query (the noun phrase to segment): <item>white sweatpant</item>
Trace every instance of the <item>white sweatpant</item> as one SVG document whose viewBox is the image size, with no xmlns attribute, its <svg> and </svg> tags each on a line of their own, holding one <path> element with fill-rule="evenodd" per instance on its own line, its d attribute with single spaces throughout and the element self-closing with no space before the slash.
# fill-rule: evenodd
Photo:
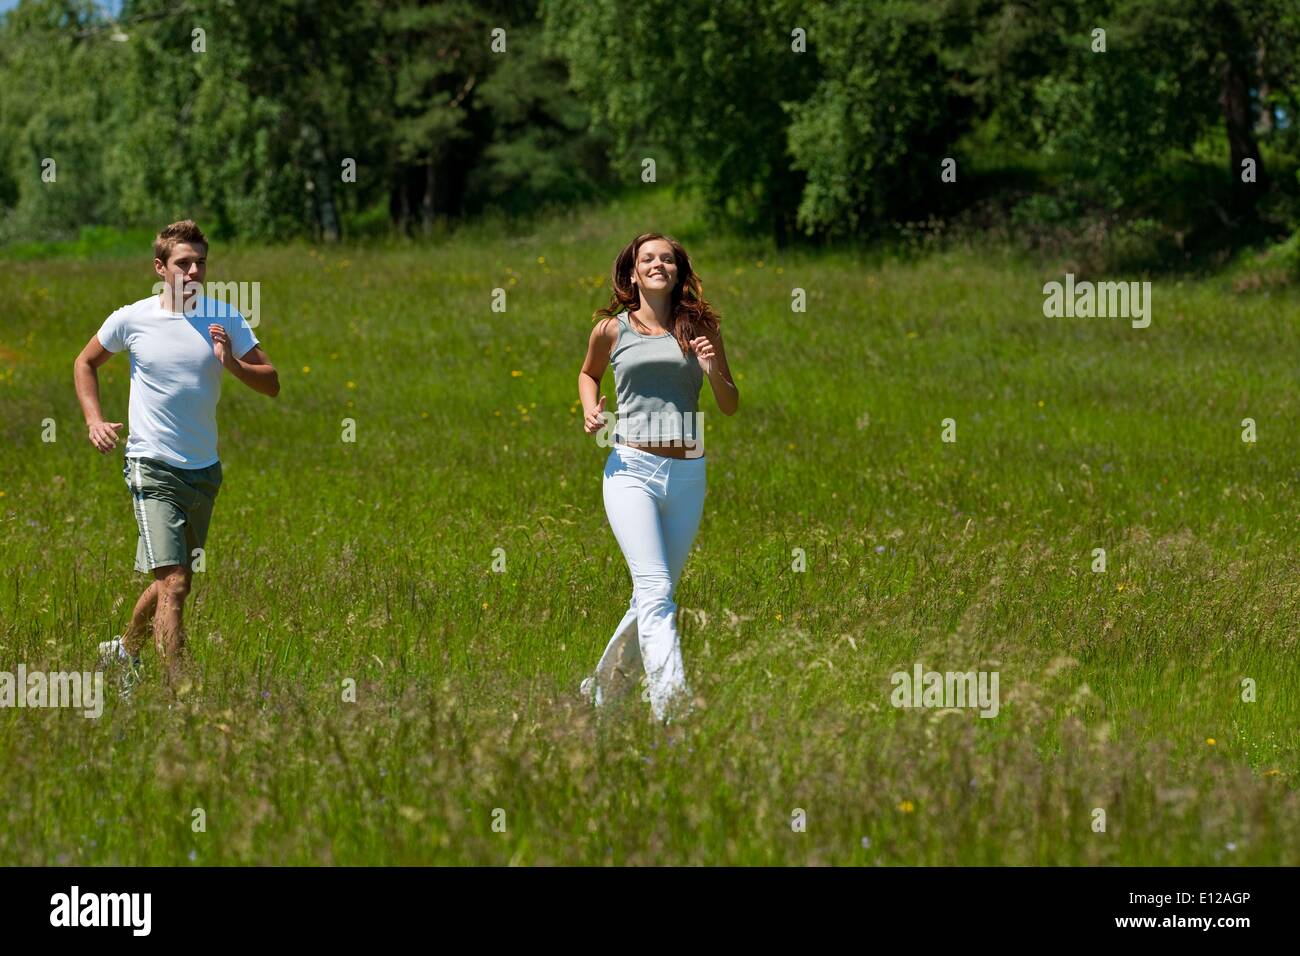
<svg viewBox="0 0 1300 956">
<path fill-rule="evenodd" d="M 605 464 L 602 494 L 611 527 L 628 564 L 634 587 L 629 607 L 600 659 L 595 676 L 595 701 L 598 706 L 626 683 L 636 683 L 643 669 L 646 674 L 654 716 L 662 720 L 673 697 L 687 692 L 676 621 L 675 589 L 700 524 L 706 490 L 706 457 L 674 459 L 615 443 Z"/>
</svg>

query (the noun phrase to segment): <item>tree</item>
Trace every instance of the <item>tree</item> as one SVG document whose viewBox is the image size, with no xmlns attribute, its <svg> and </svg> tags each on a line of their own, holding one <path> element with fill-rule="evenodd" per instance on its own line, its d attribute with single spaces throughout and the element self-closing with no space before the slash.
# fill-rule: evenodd
<svg viewBox="0 0 1300 956">
<path fill-rule="evenodd" d="M 812 15 L 806 6 L 789 0 L 676 0 L 651 0 L 629 5 L 610 0 L 545 0 L 542 6 L 548 49 L 562 56 L 569 65 L 573 86 L 589 105 L 595 133 L 613 141 L 613 161 L 626 183 L 639 182 L 643 158 L 655 157 L 659 180 L 696 190 L 715 219 L 728 219 L 745 228 L 768 230 L 781 242 L 790 234 L 803 186 L 787 148 L 788 118 L 781 104 L 800 100 L 810 94 L 816 72 L 816 52 L 798 53 L 791 49 L 795 28 L 808 29 Z"/>
<path fill-rule="evenodd" d="M 849 234 L 870 230 L 894 218 L 906 218 L 922 210 L 939 183 L 941 162 L 966 126 L 966 111 L 954 95 L 940 64 L 941 23 L 923 5 L 895 2 L 841 2 L 814 7 L 811 34 L 817 46 L 821 78 L 809 99 L 785 106 L 791 118 L 788 139 L 794 167 L 807 172 L 807 185 L 798 207 L 799 222 L 806 233 Z"/>
</svg>

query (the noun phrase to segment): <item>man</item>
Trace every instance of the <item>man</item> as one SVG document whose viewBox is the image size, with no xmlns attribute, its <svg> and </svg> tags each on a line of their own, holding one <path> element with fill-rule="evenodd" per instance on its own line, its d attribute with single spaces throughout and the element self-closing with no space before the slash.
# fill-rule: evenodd
<svg viewBox="0 0 1300 956">
<path fill-rule="evenodd" d="M 244 317 L 228 305 L 203 296 L 208 244 L 197 225 L 188 219 L 168 226 L 155 238 L 154 270 L 162 279 L 162 291 L 112 312 L 74 362 L 74 380 L 92 445 L 105 455 L 117 445 L 121 423 L 106 421 L 100 407 L 97 368 L 119 351 L 130 353 L 129 427 L 123 473 L 130 491 L 139 532 L 135 568 L 154 577 L 136 603 L 131 623 L 121 637 L 99 645 L 106 664 L 116 659 L 131 665 L 123 679 L 125 691 L 138 677 L 139 656 L 150 620 L 169 684 L 174 680 L 183 653 L 182 610 L 191 585 L 192 561 L 204 546 L 209 520 L 223 475 L 217 452 L 216 411 L 224 369 L 254 390 L 273 398 L 279 391 L 278 376 Z"/>
</svg>

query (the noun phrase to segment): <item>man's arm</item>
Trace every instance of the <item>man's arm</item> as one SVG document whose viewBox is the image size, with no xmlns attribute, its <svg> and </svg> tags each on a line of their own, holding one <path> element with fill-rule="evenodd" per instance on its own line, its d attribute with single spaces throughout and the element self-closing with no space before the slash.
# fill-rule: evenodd
<svg viewBox="0 0 1300 956">
<path fill-rule="evenodd" d="M 279 392 L 278 373 L 259 346 L 254 346 L 240 358 L 234 357 L 228 333 L 221 325 L 211 324 L 209 330 L 217 357 L 228 370 L 242 382 L 254 390 L 270 397 L 275 397 Z"/>
<path fill-rule="evenodd" d="M 104 421 L 99 399 L 97 369 L 115 354 L 102 347 L 97 334 L 92 337 L 74 362 L 74 381 L 77 394 L 88 429 L 88 439 L 101 453 L 108 454 L 116 445 L 118 440 L 117 429 L 122 428 L 122 423 L 112 423 Z"/>
</svg>

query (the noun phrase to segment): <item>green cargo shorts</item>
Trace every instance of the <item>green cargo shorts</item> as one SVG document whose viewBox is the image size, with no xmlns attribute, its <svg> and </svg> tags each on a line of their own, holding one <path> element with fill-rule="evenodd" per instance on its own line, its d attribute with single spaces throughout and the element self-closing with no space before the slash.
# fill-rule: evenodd
<svg viewBox="0 0 1300 956">
<path fill-rule="evenodd" d="M 134 569 L 143 572 L 169 565 L 191 566 L 196 550 L 204 547 L 211 515 L 222 479 L 222 470 L 220 461 L 202 469 L 182 469 L 156 459 L 135 457 L 124 459 L 124 477 L 132 495 L 134 511 L 139 531 Z"/>
</svg>

